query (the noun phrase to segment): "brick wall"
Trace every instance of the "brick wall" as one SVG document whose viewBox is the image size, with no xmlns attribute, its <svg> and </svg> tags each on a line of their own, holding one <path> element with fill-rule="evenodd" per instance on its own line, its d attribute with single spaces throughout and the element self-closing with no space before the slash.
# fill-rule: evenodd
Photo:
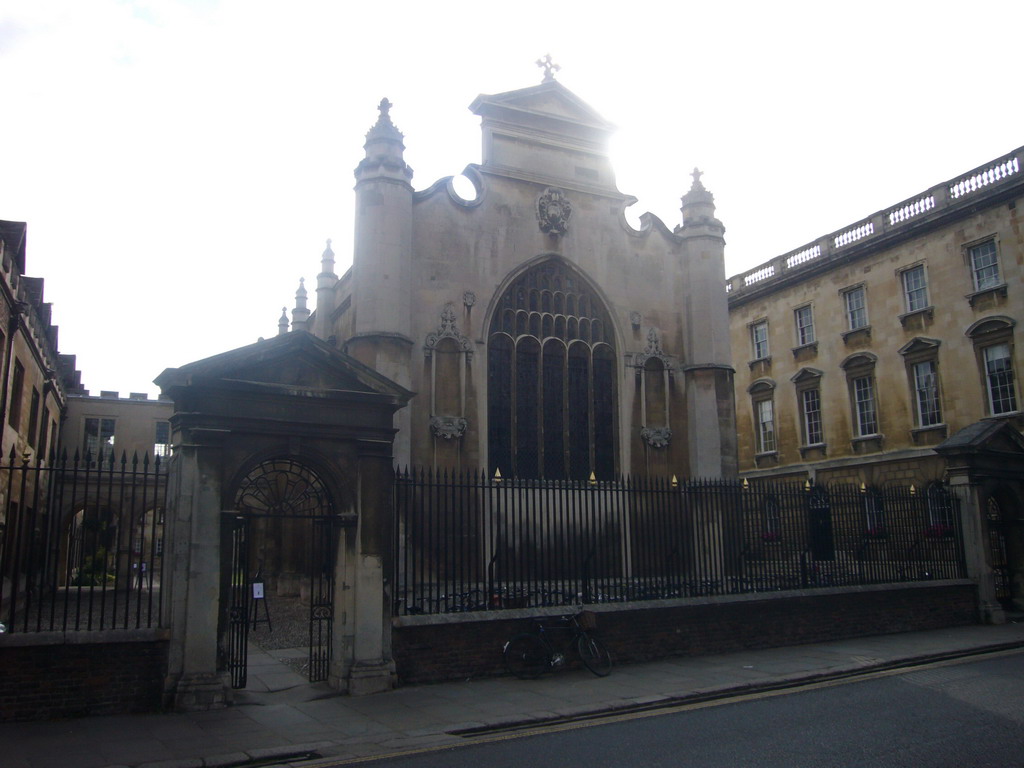
<svg viewBox="0 0 1024 768">
<path fill-rule="evenodd" d="M 962 581 L 923 586 L 873 587 L 790 594 L 769 599 L 747 596 L 715 600 L 660 602 L 641 606 L 599 606 L 594 609 L 598 614 L 598 634 L 612 651 L 617 663 L 637 662 L 672 656 L 691 656 L 810 643 L 863 636 L 974 624 L 977 620 L 977 586 Z M 393 637 L 393 652 L 400 682 L 407 683 L 489 676 L 504 673 L 500 650 L 511 635 L 530 629 L 532 611 L 509 611 L 499 614 L 429 617 L 404 617 L 396 621 Z"/>
<path fill-rule="evenodd" d="M 119 713 L 155 711 L 161 707 L 163 682 L 167 667 L 168 642 L 159 641 L 65 644 L 13 645 L 6 643 L 0 646 L 0 721 L 43 719 Z"/>
</svg>

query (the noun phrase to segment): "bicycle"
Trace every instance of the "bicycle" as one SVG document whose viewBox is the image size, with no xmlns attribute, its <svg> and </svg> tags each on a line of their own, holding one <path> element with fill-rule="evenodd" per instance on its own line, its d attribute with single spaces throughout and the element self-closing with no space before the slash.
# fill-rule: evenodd
<svg viewBox="0 0 1024 768">
<path fill-rule="evenodd" d="M 602 677 L 609 675 L 613 664 L 611 654 L 601 642 L 589 633 L 596 627 L 596 615 L 588 611 L 582 611 L 578 614 L 560 617 L 557 624 L 550 624 L 536 620 L 536 631 L 517 634 L 507 641 L 503 650 L 504 663 L 508 672 L 521 679 L 533 679 L 548 671 L 564 666 L 569 652 L 574 650 L 585 667 L 597 676 Z M 559 643 L 554 638 L 559 634 L 564 636 Z"/>
</svg>

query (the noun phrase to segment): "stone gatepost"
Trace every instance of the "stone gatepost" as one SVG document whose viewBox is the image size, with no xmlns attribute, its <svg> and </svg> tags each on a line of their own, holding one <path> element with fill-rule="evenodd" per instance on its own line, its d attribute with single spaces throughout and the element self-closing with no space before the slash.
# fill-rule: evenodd
<svg viewBox="0 0 1024 768">
<path fill-rule="evenodd" d="M 1017 498 L 1017 508 L 1012 514 L 1024 518 L 1024 514 L 1019 507 L 1024 494 L 1024 437 L 1008 420 L 986 419 L 967 426 L 933 449 L 946 460 L 946 476 L 951 488 L 960 500 L 966 562 L 968 577 L 977 583 L 979 594 L 979 619 L 986 623 L 1002 623 L 1006 620 L 1004 608 L 997 596 L 997 581 L 990 534 L 990 522 L 987 515 L 987 504 L 999 488 Z M 1016 562 L 1009 564 L 1009 572 L 1024 570 L 1024 563 Z"/>
<path fill-rule="evenodd" d="M 978 585 L 978 604 L 979 618 L 984 624 L 1005 624 L 1005 612 L 996 598 L 995 578 L 988 562 L 988 551 L 980 486 L 971 479 L 967 466 L 953 466 L 946 471 L 950 489 L 960 501 L 960 517 L 963 534 L 964 551 L 967 576 Z"/>
<path fill-rule="evenodd" d="M 338 533 L 337 551 L 333 553 L 333 604 L 324 607 L 333 631 L 327 680 L 335 688 L 357 694 L 384 690 L 395 683 L 391 652 L 391 598 L 387 583 L 392 570 L 394 416 L 410 399 L 411 393 L 305 331 L 296 331 L 162 373 L 155 381 L 176 405 L 172 419 L 173 445 L 167 504 L 167 546 L 171 557 L 165 558 L 163 620 L 172 632 L 166 690 L 168 702 L 181 711 L 223 707 L 229 699 L 225 635 L 230 613 L 227 596 L 239 575 L 225 561 L 227 549 L 222 521 L 246 518 L 239 489 L 259 486 L 260 472 L 281 462 L 308 473 L 302 476 L 322 489 L 323 520 Z"/>
<path fill-rule="evenodd" d="M 220 440 L 224 434 L 196 431 L 189 434 L 189 441 L 176 443 L 170 471 L 166 525 L 166 538 L 171 552 L 161 584 L 166 585 L 172 635 L 169 666 L 178 672 L 171 691 L 175 710 L 204 710 L 226 706 L 225 688 L 217 669 L 217 644 L 208 640 L 217 636 L 220 574 L 220 531 L 221 491 L 217 469 L 220 463 Z"/>
</svg>

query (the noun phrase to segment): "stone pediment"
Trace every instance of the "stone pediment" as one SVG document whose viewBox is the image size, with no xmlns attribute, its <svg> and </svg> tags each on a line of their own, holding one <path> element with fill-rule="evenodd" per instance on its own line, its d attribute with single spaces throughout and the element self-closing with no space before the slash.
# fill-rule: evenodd
<svg viewBox="0 0 1024 768">
<path fill-rule="evenodd" d="M 790 380 L 795 384 L 800 384 L 805 382 L 821 380 L 824 371 L 811 367 L 803 367 L 796 374 L 792 376 Z"/>
<path fill-rule="evenodd" d="M 935 447 L 935 452 L 945 455 L 963 453 L 972 453 L 1014 454 L 1024 459 L 1024 437 L 1011 423 L 993 419 L 986 419 L 965 427 Z"/>
<path fill-rule="evenodd" d="M 481 94 L 470 105 L 471 111 L 485 119 L 494 119 L 506 123 L 534 127 L 539 119 L 555 120 L 561 123 L 572 123 L 602 133 L 611 133 L 615 127 L 598 114 L 595 110 L 556 80 L 536 86 L 493 95 Z"/>
<path fill-rule="evenodd" d="M 572 190 L 579 189 L 613 195 L 618 200 L 624 199 L 614 183 L 614 171 L 608 157 L 608 142 L 615 128 L 582 100 L 556 80 L 528 88 L 498 94 L 478 96 L 470 106 L 471 110 L 482 118 L 483 162 L 479 167 L 480 172 L 528 182 L 532 186 L 539 182 L 568 194 L 571 203 Z"/>
<path fill-rule="evenodd" d="M 309 333 L 297 330 L 175 368 L 165 369 L 154 381 L 165 391 L 178 387 L 219 382 L 247 383 L 282 388 L 309 390 L 354 392 L 387 396 L 403 404 L 412 396 L 411 392 Z"/>
<path fill-rule="evenodd" d="M 898 353 L 904 356 L 933 352 L 938 349 L 941 344 L 941 340 L 922 337 L 916 337 L 898 350 Z"/>
</svg>

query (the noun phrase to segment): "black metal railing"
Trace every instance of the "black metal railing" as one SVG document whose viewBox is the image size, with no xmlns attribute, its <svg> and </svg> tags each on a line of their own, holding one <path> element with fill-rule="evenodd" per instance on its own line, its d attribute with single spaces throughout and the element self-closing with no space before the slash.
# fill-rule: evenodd
<svg viewBox="0 0 1024 768">
<path fill-rule="evenodd" d="M 113 451 L 96 456 L 55 457 L 34 463 L 17 458 L 13 451 L 0 466 L 0 624 L 4 632 L 79 631 L 158 627 L 160 612 L 160 575 L 163 558 L 166 472 L 160 458 L 115 456 Z"/>
<path fill-rule="evenodd" d="M 397 521 L 395 611 L 398 615 L 734 594 L 965 577 L 958 499 L 944 489 L 830 487 L 713 480 L 676 481 L 638 478 L 604 482 L 494 480 L 480 474 L 417 470 L 398 473 L 396 488 Z"/>
</svg>

